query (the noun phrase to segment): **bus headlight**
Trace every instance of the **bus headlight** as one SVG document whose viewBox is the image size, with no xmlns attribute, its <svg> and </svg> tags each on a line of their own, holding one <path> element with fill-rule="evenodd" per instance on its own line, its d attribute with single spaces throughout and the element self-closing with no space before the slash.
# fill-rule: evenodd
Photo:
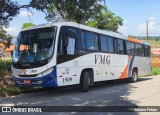
<svg viewBox="0 0 160 115">
<path fill-rule="evenodd" d="M 13 75 L 15 77 L 20 77 L 18 75 L 13 72 L 12 76 Z"/>
<path fill-rule="evenodd" d="M 50 73 L 55 69 L 52 68 L 54 67 L 50 68 L 40 74 L 43 76 L 45 76 Z"/>
</svg>

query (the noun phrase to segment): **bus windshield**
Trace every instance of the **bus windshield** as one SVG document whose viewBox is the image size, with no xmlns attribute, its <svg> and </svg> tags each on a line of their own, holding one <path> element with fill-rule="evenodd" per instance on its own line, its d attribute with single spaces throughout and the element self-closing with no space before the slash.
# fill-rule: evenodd
<svg viewBox="0 0 160 115">
<path fill-rule="evenodd" d="M 17 39 L 17 43 L 15 44 L 15 48 L 13 52 L 13 63 L 16 63 L 22 66 L 32 66 L 33 64 L 44 63 L 44 61 L 48 60 L 52 56 L 54 49 L 54 44 L 56 33 L 56 27 L 50 27 L 48 28 L 43 28 L 31 30 L 24 31 L 20 32 Z"/>
</svg>

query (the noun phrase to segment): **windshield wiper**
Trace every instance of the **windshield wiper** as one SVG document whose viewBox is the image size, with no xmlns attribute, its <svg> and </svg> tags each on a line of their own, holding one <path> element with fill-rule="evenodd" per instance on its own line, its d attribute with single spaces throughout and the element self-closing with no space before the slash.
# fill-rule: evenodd
<svg viewBox="0 0 160 115">
<path fill-rule="evenodd" d="M 31 66 L 30 64 L 23 64 L 21 65 L 26 67 Z"/>
</svg>

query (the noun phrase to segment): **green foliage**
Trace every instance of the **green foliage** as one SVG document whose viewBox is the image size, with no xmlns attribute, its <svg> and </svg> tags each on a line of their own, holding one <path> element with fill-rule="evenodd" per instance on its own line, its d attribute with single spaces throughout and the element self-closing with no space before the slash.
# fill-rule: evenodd
<svg viewBox="0 0 160 115">
<path fill-rule="evenodd" d="M 6 31 L 2 28 L 0 28 L 0 39 L 3 39 L 6 35 Z"/>
<path fill-rule="evenodd" d="M 25 22 L 21 28 L 23 29 L 33 26 L 37 25 L 30 22 L 26 22 L 26 24 Z"/>
<path fill-rule="evenodd" d="M 101 5 L 96 6 L 95 2 L 96 3 L 98 1 L 103 1 L 101 0 L 65 0 L 67 1 L 61 0 L 48 0 L 51 4 L 50 3 L 47 7 L 47 12 L 48 16 L 46 18 L 49 20 L 47 21 L 51 21 L 56 18 L 57 14 L 61 14 L 60 15 L 59 17 L 66 20 L 75 22 L 79 23 L 84 24 L 90 19 L 95 17 L 95 15 L 101 11 Z"/>
<path fill-rule="evenodd" d="M 59 20 L 65 19 L 69 21 L 71 21 L 87 25 L 93 27 L 97 28 L 102 29 L 113 31 L 117 31 L 120 25 L 121 27 L 122 25 L 123 20 L 121 17 L 117 16 L 109 10 L 108 10 L 106 6 L 100 5 L 96 6 L 96 0 L 90 0 L 88 1 L 84 0 L 76 1 L 78 0 L 73 0 L 63 1 L 63 2 L 59 0 L 54 0 L 54 2 L 47 7 L 47 12 L 48 16 L 45 18 L 49 21 L 57 20 L 57 18 L 61 19 Z M 61 15 L 59 17 L 56 17 L 58 13 L 59 14 Z"/>
<path fill-rule="evenodd" d="M 1 79 L 0 84 L 0 95 L 6 96 L 11 95 L 20 94 L 21 93 L 21 89 L 15 86 L 14 86 L 12 78 L 3 78 L 5 79 Z M 4 95 L 5 94 L 7 95 Z"/>
<path fill-rule="evenodd" d="M 24 93 L 28 93 L 37 91 L 43 89 L 40 87 L 17 87 L 14 85 L 12 80 L 10 79 L 12 83 L 13 84 L 6 84 L 2 86 L 0 86 L 0 96 L 5 96 L 7 95 L 3 95 L 6 94 L 8 95 L 6 96 L 14 95 L 18 95 Z"/>
<path fill-rule="evenodd" d="M 21 94 L 27 92 L 27 93 L 36 91 L 37 90 L 41 88 L 42 87 L 21 87 L 23 88 L 19 87 L 16 87 L 14 84 L 11 74 L 11 60 L 9 59 L 3 59 L 5 60 L 0 59 L 0 96 L 5 96 L 14 95 Z"/>
<path fill-rule="evenodd" d="M 6 28 L 9 24 L 9 23 L 13 18 L 14 17 L 18 15 L 19 13 L 20 8 L 21 8 L 18 4 L 17 2 L 14 2 L 10 0 L 1 0 L 0 3 L 0 26 L 3 27 L 1 26 L 6 26 Z"/>
<path fill-rule="evenodd" d="M 152 72 L 151 73 L 146 76 L 149 76 L 160 75 L 160 67 L 152 67 Z M 144 77 L 143 75 L 142 77 Z"/>
<path fill-rule="evenodd" d="M 154 67 L 153 66 L 151 75 L 160 75 L 160 67 Z"/>
<path fill-rule="evenodd" d="M 7 76 L 10 76 L 11 74 L 11 60 L 9 59 L 3 59 L 5 60 L 0 59 L 0 78 Z"/>
<path fill-rule="evenodd" d="M 10 36 L 12 35 L 7 34 L 7 33 L 1 26 L 0 28 L 0 39 L 4 41 L 5 40 L 12 37 Z"/>
<path fill-rule="evenodd" d="M 32 0 L 28 3 L 30 4 L 23 5 L 20 5 L 12 0 L 2 0 L 0 7 L 0 11 L 2 11 L 2 16 L 0 16 L 0 21 L 1 25 L 7 26 L 12 19 L 14 17 L 19 14 L 20 9 L 23 8 L 29 9 L 31 7 L 43 12 L 45 12 L 46 15 L 47 13 L 46 19 L 49 21 L 57 20 L 58 18 L 61 20 L 66 20 L 79 23 L 82 24 L 87 24 L 87 25 L 101 29 L 104 29 L 113 31 L 117 31 L 118 27 L 122 25 L 122 21 L 123 21 L 119 16 L 115 16 L 115 14 L 110 11 L 102 5 L 98 4 L 97 6 L 96 3 L 96 2 L 100 2 L 104 0 Z M 25 24 L 27 25 L 22 26 L 22 28 L 26 28 L 34 25 Z"/>
<path fill-rule="evenodd" d="M 117 16 L 109 10 L 108 11 L 107 7 L 103 6 L 102 10 L 95 16 L 96 17 L 91 20 L 87 22 L 87 25 L 93 27 L 106 30 L 117 32 L 117 31 L 120 25 L 121 26 L 123 25 L 122 21 L 123 23 L 123 19 L 121 17 Z"/>
<path fill-rule="evenodd" d="M 103 0 L 32 0 L 28 3 L 30 4 L 25 4 L 21 5 L 17 2 L 13 0 L 1 0 L 0 9 L 2 15 L 0 15 L 0 23 L 1 25 L 8 26 L 10 21 L 16 16 L 19 14 L 20 10 L 20 9 L 24 8 L 28 9 L 31 8 L 31 7 L 43 12 L 44 12 L 51 6 L 49 5 L 54 5 L 59 13 L 60 13 L 64 20 L 64 16 L 65 17 L 66 17 L 65 19 L 67 19 L 71 21 L 75 21 L 79 23 L 83 23 L 84 24 L 87 19 L 94 17 L 92 16 L 99 12 L 98 11 L 100 5 L 96 7 L 95 3 Z M 56 11 L 55 8 L 54 11 Z"/>
</svg>

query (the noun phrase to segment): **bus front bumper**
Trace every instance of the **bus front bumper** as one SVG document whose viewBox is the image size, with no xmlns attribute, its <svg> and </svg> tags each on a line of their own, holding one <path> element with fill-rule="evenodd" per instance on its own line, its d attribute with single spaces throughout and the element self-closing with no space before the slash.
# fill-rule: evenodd
<svg viewBox="0 0 160 115">
<path fill-rule="evenodd" d="M 57 87 L 58 86 L 57 83 L 57 79 L 56 74 L 53 70 L 52 72 L 44 76 L 40 77 L 31 77 L 33 78 L 27 77 L 17 77 L 13 76 L 13 79 L 16 86 L 35 86 L 50 87 Z"/>
</svg>

